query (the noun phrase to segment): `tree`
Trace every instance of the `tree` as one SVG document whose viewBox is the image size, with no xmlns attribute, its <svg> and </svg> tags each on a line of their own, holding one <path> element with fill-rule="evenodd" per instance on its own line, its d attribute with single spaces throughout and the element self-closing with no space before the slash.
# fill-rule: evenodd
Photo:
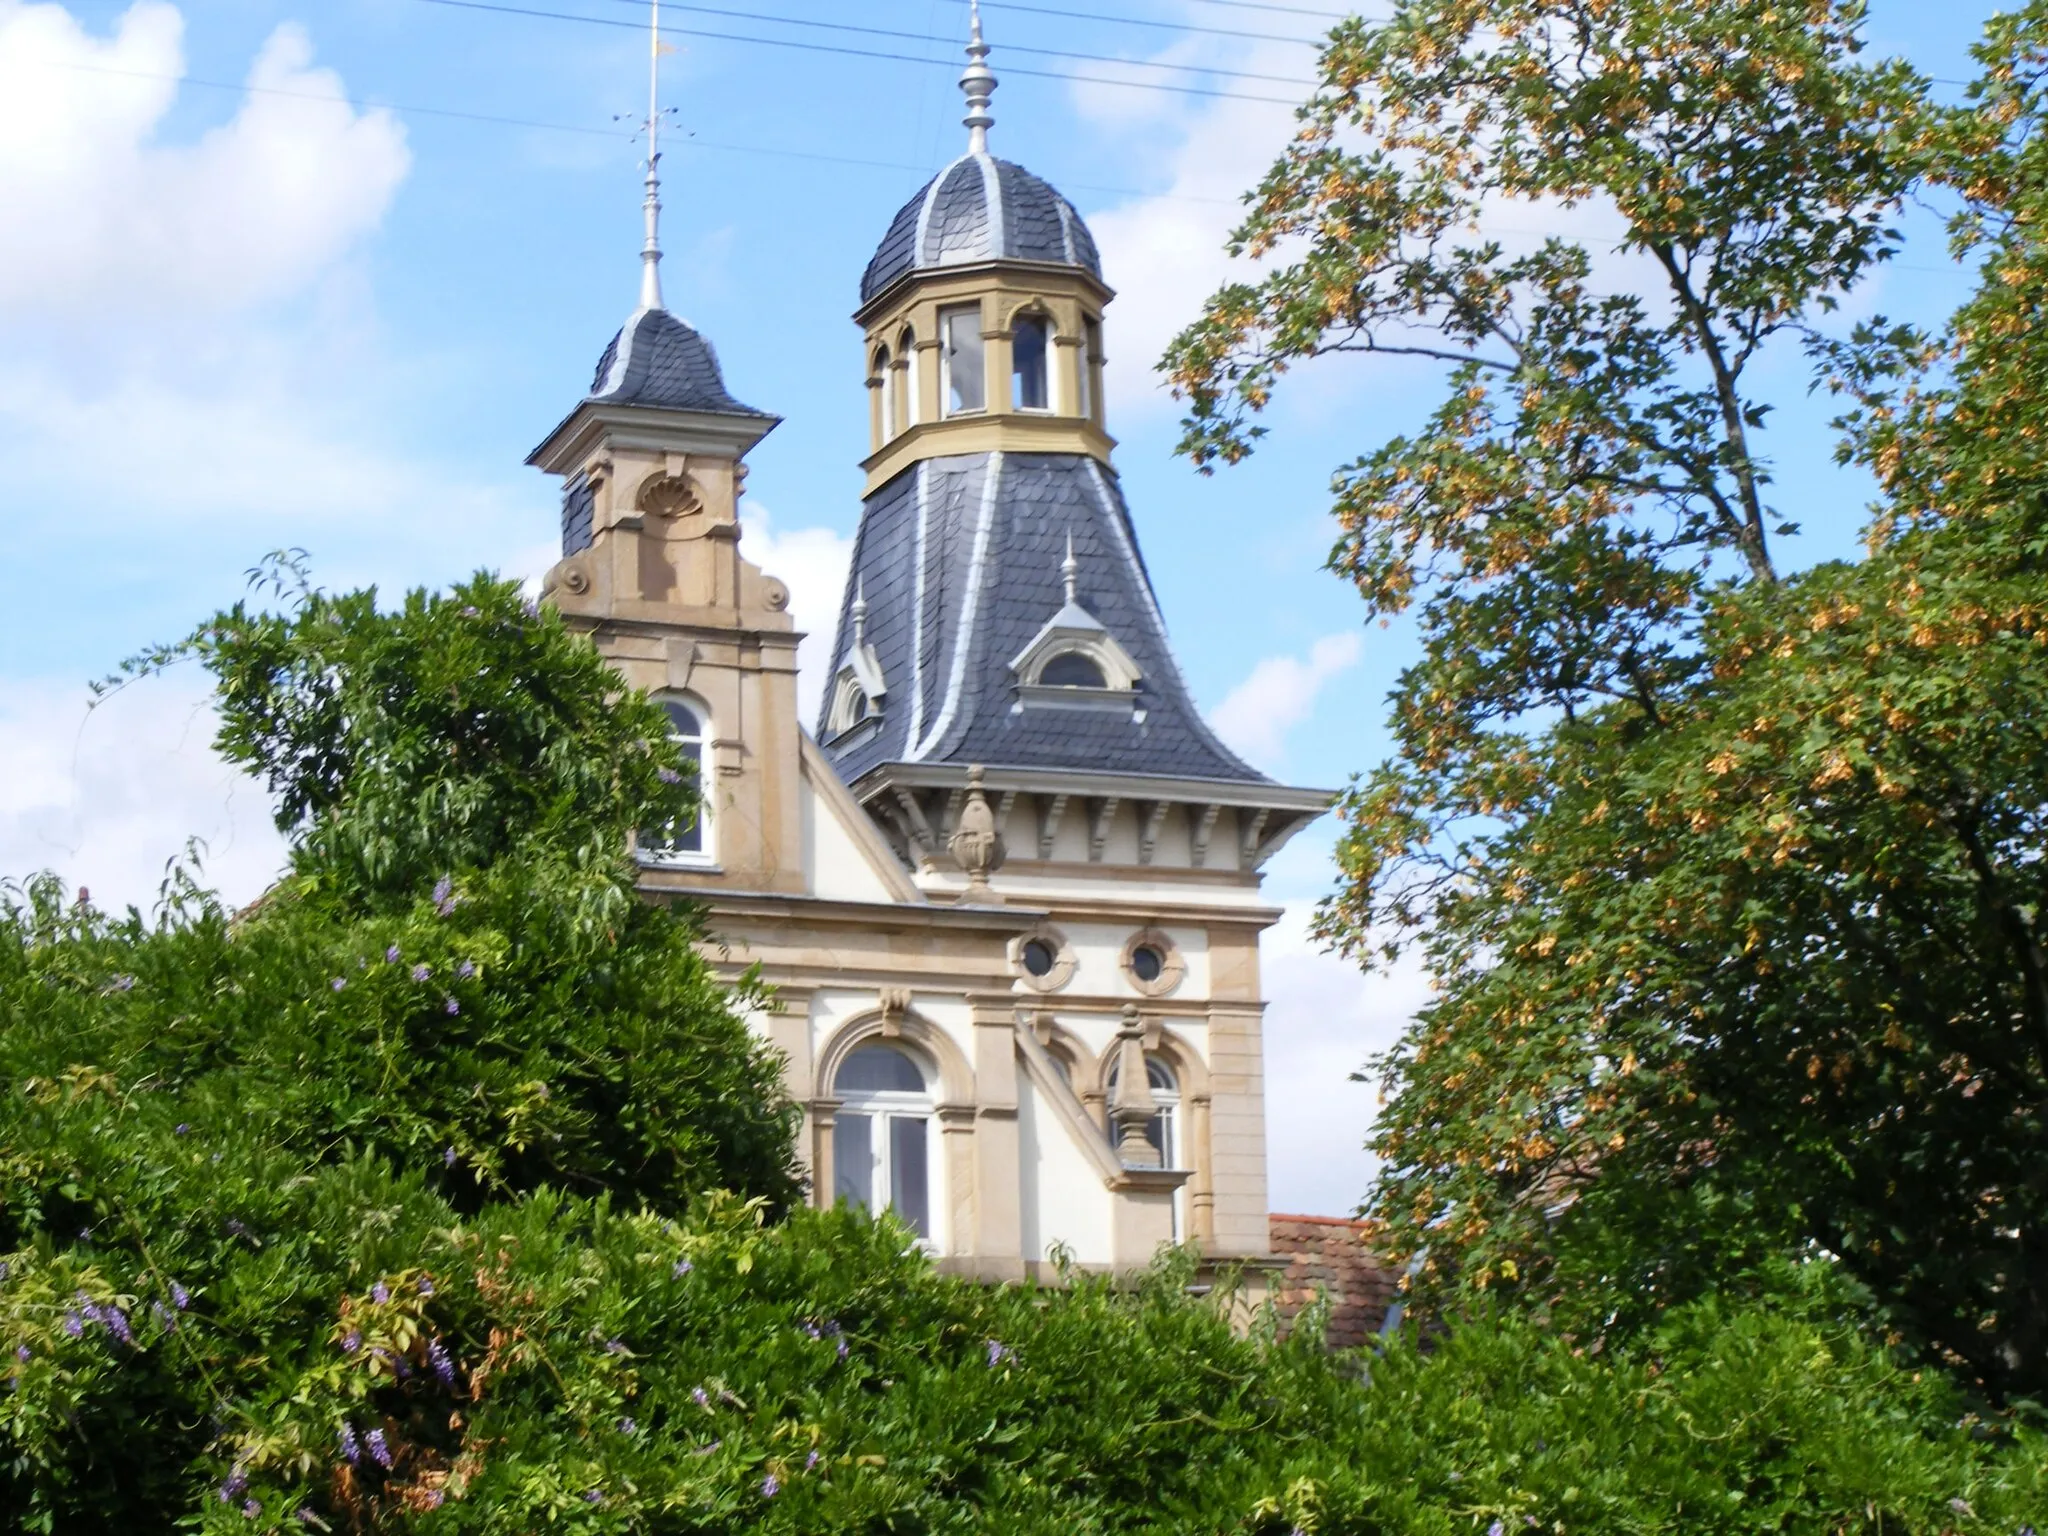
<svg viewBox="0 0 2048 1536">
<path fill-rule="evenodd" d="M 1291 363 L 1337 350 L 1419 354 L 1448 362 L 1448 396 L 1423 433 L 1391 442 L 1338 475 L 1336 568 L 1381 616 L 1414 611 L 1424 652 L 1393 695 L 1396 758 L 1354 787 L 1326 934 L 1358 953 L 1420 942 L 1439 990 L 1382 1066 L 1391 1100 L 1375 1139 L 1388 1168 L 1369 1201 L 1398 1251 L 1426 1253 L 1425 1292 L 1504 1291 L 1584 1335 L 1633 1324 L 1794 1253 L 1865 1289 L 1892 1327 L 2004 1397 L 2048 1390 L 2048 997 L 2037 936 L 2048 741 L 2030 416 L 2012 456 L 1960 421 L 1970 394 L 1884 392 L 1927 368 L 1940 346 L 1878 325 L 1830 345 L 1819 322 L 1894 246 L 1889 215 L 1930 174 L 2007 195 L 2033 140 L 1988 126 L 2033 121 L 2032 81 L 2015 86 L 2008 60 L 2038 46 L 2040 19 L 2012 24 L 1978 112 L 1945 118 L 1902 64 L 1859 61 L 1860 4 L 1403 3 L 1386 25 L 1341 24 L 1299 137 L 1262 185 L 1234 249 L 1293 256 L 1259 283 L 1223 289 L 1168 357 L 1192 408 L 1184 447 L 1204 465 L 1250 451 L 1256 414 Z M 1804 339 L 1865 408 L 1850 443 L 1890 480 L 1868 561 L 1783 574 L 1761 443 L 1768 407 L 1744 382 L 1759 357 Z M 1558 237 L 1519 257 L 1464 229 L 1515 198 L 1596 206 L 1620 216 L 1622 265 L 1598 273 L 1584 243 Z M 2012 313 L 1994 346 L 1968 314 L 1957 332 L 2014 369 Z M 2005 272 L 2035 225 L 2014 209 L 1991 267 Z M 1970 518 L 1928 492 L 1969 483 Z M 2001 304 L 2039 302 L 2031 265 Z"/>
</svg>

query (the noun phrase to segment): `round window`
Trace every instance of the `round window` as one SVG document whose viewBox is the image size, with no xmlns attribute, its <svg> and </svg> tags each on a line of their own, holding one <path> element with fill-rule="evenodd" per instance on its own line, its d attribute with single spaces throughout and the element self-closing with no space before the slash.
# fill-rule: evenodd
<svg viewBox="0 0 2048 1536">
<path fill-rule="evenodd" d="M 1021 950 L 1022 963 L 1029 974 L 1035 977 L 1044 977 L 1051 973 L 1056 963 L 1057 957 L 1051 945 L 1041 939 L 1034 938 L 1026 941 Z"/>
<path fill-rule="evenodd" d="M 1165 969 L 1165 958 L 1159 949 L 1151 945 L 1141 945 L 1133 950 L 1130 957 L 1130 965 L 1133 975 L 1140 981 L 1148 984 L 1158 980 Z"/>
</svg>

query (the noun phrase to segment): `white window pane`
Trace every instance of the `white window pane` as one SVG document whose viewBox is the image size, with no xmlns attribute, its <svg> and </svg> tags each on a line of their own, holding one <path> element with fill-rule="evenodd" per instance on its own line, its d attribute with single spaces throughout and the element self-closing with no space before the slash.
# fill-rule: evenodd
<svg viewBox="0 0 2048 1536">
<path fill-rule="evenodd" d="M 945 314 L 943 338 L 949 413 L 975 412 L 985 409 L 985 362 L 979 307 L 951 311 Z"/>
<path fill-rule="evenodd" d="M 885 1044 L 869 1044 L 850 1053 L 835 1075 L 835 1091 L 841 1095 L 860 1092 L 899 1092 L 922 1093 L 926 1087 L 924 1076 L 916 1064 L 901 1050 Z"/>
<path fill-rule="evenodd" d="M 921 1238 L 928 1239 L 930 1235 L 927 1151 L 927 1120 L 899 1115 L 889 1119 L 890 1155 L 890 1204 L 902 1220 Z"/>
<path fill-rule="evenodd" d="M 872 1142 L 872 1121 L 868 1115 L 841 1112 L 834 1122 L 834 1200 L 869 1206 L 873 1197 L 874 1148 Z"/>
</svg>

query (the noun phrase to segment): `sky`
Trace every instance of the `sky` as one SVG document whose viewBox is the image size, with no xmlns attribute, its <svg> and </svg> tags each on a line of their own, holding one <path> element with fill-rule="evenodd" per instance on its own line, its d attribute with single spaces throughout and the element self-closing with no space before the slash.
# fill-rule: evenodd
<svg viewBox="0 0 2048 1536">
<path fill-rule="evenodd" d="M 274 548 L 305 549 L 322 586 L 436 587 L 483 568 L 532 579 L 555 557 L 556 490 L 523 458 L 579 396 L 637 293 L 640 170 L 631 128 L 647 111 L 642 0 L 0 1 L 0 650 L 0 878 L 50 868 L 104 905 L 151 902 L 168 863 L 199 838 L 208 877 L 235 901 L 259 892 L 282 856 L 262 790 L 215 760 L 203 680 L 173 671 L 87 712 L 87 682 L 243 594 L 247 570 Z M 1254 763 L 1287 783 L 1335 789 L 1385 756 L 1384 696 L 1414 651 L 1401 627 L 1368 627 L 1356 595 L 1328 572 L 1330 472 L 1419 421 L 1435 376 L 1416 363 L 1310 367 L 1288 380 L 1252 460 L 1205 479 L 1173 454 L 1179 415 L 1151 366 L 1216 285 L 1243 274 L 1222 249 L 1242 195 L 1285 143 L 1331 0 L 991 0 L 984 8 L 998 86 L 990 147 L 1061 187 L 1089 221 L 1117 296 L 1106 317 L 1107 403 L 1121 477 L 1185 674 L 1218 729 Z M 666 297 L 714 342 L 733 393 L 785 419 L 751 456 L 743 549 L 790 585 L 799 625 L 829 635 L 858 513 L 868 414 L 854 309 L 860 272 L 896 209 L 965 145 L 957 87 L 966 0 L 726 0 L 664 11 L 677 52 L 664 60 Z M 1328 819 L 1269 865 L 1266 893 L 1286 911 L 1267 943 L 1269 1152 L 1273 1209 L 1344 1214 L 1365 1194 L 1374 1087 L 1351 1079 L 1427 994 L 1414 969 L 1368 975 L 1313 945 L 1308 918 L 1333 879 Z M 1830 411 L 1782 358 L 1769 448 L 1807 559 L 1849 551 L 1870 487 L 1831 463 Z M 1872 0 L 1871 47 L 1960 82 L 1986 0 Z M 1964 291 L 1932 211 L 1912 212 L 1905 254 L 1849 311 L 1936 320 Z M 1560 226 L 1533 208 L 1509 239 Z"/>
</svg>

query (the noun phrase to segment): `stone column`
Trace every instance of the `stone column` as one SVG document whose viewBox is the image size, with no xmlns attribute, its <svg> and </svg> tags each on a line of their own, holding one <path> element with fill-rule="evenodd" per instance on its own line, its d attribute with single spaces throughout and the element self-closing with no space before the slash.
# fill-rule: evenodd
<svg viewBox="0 0 2048 1536">
<path fill-rule="evenodd" d="M 1017 1050 L 1014 1037 L 1014 999 L 1006 993 L 971 998 L 977 1095 L 974 1143 L 975 1175 L 975 1234 L 972 1250 L 976 1273 L 984 1279 L 1009 1281 L 1023 1279 L 1017 1068 Z"/>
</svg>

